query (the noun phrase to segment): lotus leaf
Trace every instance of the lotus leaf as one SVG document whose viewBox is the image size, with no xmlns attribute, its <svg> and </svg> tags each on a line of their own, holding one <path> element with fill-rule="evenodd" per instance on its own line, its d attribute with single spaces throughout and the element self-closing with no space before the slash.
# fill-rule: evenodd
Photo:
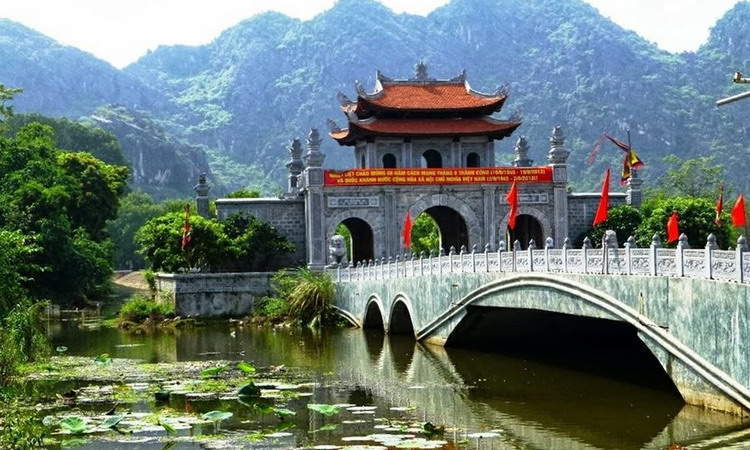
<svg viewBox="0 0 750 450">
<path fill-rule="evenodd" d="M 80 434 L 86 431 L 87 427 L 85 420 L 79 417 L 72 416 L 74 417 L 66 417 L 60 421 L 60 427 L 65 430 L 73 434 Z"/>
<path fill-rule="evenodd" d="M 306 406 L 310 409 L 326 416 L 331 416 L 341 413 L 341 408 L 333 405 L 325 404 L 309 404 Z"/>
</svg>

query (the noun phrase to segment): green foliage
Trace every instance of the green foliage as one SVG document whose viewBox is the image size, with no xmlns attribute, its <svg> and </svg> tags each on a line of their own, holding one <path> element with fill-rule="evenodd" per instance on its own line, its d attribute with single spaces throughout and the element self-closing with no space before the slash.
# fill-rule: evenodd
<svg viewBox="0 0 750 450">
<path fill-rule="evenodd" d="M 666 245 L 666 224 L 673 211 L 678 213 L 680 232 L 686 234 L 689 244 L 695 248 L 705 247 L 708 234 L 715 233 L 720 248 L 727 248 L 730 244 L 731 229 L 726 216 L 720 228 L 714 223 L 715 213 L 715 205 L 713 201 L 703 198 L 674 197 L 665 199 L 656 198 L 645 202 L 642 209 L 643 221 L 637 228 L 636 237 L 638 244 L 643 247 L 650 245 L 653 234 L 659 235 L 664 245 Z"/>
<path fill-rule="evenodd" d="M 619 246 L 622 246 L 630 236 L 636 237 L 636 230 L 643 220 L 642 214 L 640 210 L 629 205 L 621 205 L 610 208 L 608 212 L 608 219 L 604 222 L 597 225 L 587 232 L 577 237 L 574 243 L 575 247 L 580 248 L 585 237 L 588 236 L 595 247 L 601 247 L 602 239 L 606 230 L 612 230 L 616 232 Z"/>
<path fill-rule="evenodd" d="M 166 317 L 170 317 L 174 316 L 175 310 L 173 304 L 166 301 L 135 295 L 123 304 L 119 312 L 118 318 L 122 322 L 142 323 L 147 319 L 160 320 Z"/>
<path fill-rule="evenodd" d="M 43 447 L 44 439 L 49 430 L 43 424 L 37 416 L 37 411 L 33 409 L 25 407 L 14 400 L 10 400 L 0 398 L 0 431 L 0 448 L 10 450 L 24 450 Z"/>
<path fill-rule="evenodd" d="M 647 191 L 648 197 L 659 197 L 663 198 L 679 196 L 688 197 L 697 197 L 713 199 L 717 197 L 720 186 L 725 184 L 725 171 L 723 166 L 714 163 L 716 157 L 712 156 L 682 159 L 674 155 L 669 155 L 663 158 L 668 167 L 665 174 L 660 178 L 656 187 Z"/>
<path fill-rule="evenodd" d="M 275 297 L 261 297 L 254 308 L 254 315 L 261 317 L 272 322 L 282 321 L 288 314 L 289 310 L 289 303 L 285 298 Z"/>
<path fill-rule="evenodd" d="M 117 166 L 127 166 L 128 164 L 117 139 L 112 133 L 101 128 L 89 124 L 78 122 L 65 118 L 46 117 L 38 114 L 16 114 L 8 122 L 9 133 L 14 133 L 30 123 L 38 123 L 46 125 L 53 129 L 55 136 L 55 147 L 65 150 L 73 149 L 77 152 L 87 152 L 105 163 Z"/>
<path fill-rule="evenodd" d="M 415 220 L 413 225 L 411 234 L 412 240 L 411 251 L 416 254 L 420 254 L 425 251 L 429 256 L 439 251 L 440 241 L 440 235 L 438 226 L 432 217 L 428 214 L 422 212 Z"/>
<path fill-rule="evenodd" d="M 184 218 L 184 213 L 170 213 L 150 220 L 136 233 L 136 241 L 140 252 L 155 270 L 174 272 L 195 268 L 208 271 L 220 272 L 233 271 L 264 271 L 276 269 L 283 261 L 283 257 L 293 251 L 294 247 L 270 225 L 251 216 L 235 214 L 222 221 L 205 219 L 196 215 L 190 216 L 191 234 L 191 241 L 184 251 L 181 246 Z"/>
<path fill-rule="evenodd" d="M 227 195 L 227 198 L 258 198 L 261 196 L 260 191 L 254 189 L 243 188 L 236 190 Z"/>
<path fill-rule="evenodd" d="M 328 404 L 307 404 L 307 408 L 313 411 L 317 412 L 326 416 L 331 416 L 339 414 L 341 412 L 341 408 L 337 406 Z"/>
<path fill-rule="evenodd" d="M 182 250 L 182 239 L 184 219 L 184 213 L 169 213 L 152 219 L 137 231 L 135 238 L 140 254 L 144 257 L 153 270 L 176 273 L 189 269 L 197 268 L 203 270 L 210 270 L 220 267 L 226 254 L 226 249 L 229 244 L 219 222 L 207 219 L 195 214 L 190 216 L 191 234 L 191 240 L 186 249 Z"/>
<path fill-rule="evenodd" d="M 33 361 L 48 354 L 49 348 L 40 317 L 41 310 L 45 307 L 46 303 L 33 303 L 27 299 L 18 303 L 5 315 L 0 317 L 0 328 L 2 332 L 0 336 L 0 387 L 4 386 L 16 372 L 18 364 Z"/>
<path fill-rule="evenodd" d="M 328 311 L 335 295 L 335 286 L 329 275 L 325 273 L 316 273 L 306 268 L 302 268 L 295 274 L 294 287 L 288 294 L 289 304 L 289 316 L 294 319 L 307 323 L 315 319 L 320 320 Z"/>
<path fill-rule="evenodd" d="M 25 276 L 34 278 L 35 282 L 29 285 L 30 295 L 35 298 L 47 298 L 59 303 L 81 303 L 86 300 L 101 298 L 108 290 L 111 271 L 111 245 L 103 228 L 106 221 L 115 216 L 119 196 L 123 193 L 128 172 L 126 168 L 107 165 L 84 153 L 63 153 L 54 146 L 54 134 L 51 128 L 37 123 L 22 127 L 13 138 L 0 138 L 0 175 L 3 181 L 0 185 L 0 228 L 16 231 L 32 238 L 37 249 L 27 270 L 35 266 L 36 270 L 20 271 Z"/>
<path fill-rule="evenodd" d="M 0 83 L 0 132 L 3 132 L 7 126 L 6 120 L 13 116 L 13 109 L 11 105 L 8 105 L 8 102 L 12 100 L 16 94 L 17 94 L 23 91 L 17 88 L 9 88 Z"/>
</svg>

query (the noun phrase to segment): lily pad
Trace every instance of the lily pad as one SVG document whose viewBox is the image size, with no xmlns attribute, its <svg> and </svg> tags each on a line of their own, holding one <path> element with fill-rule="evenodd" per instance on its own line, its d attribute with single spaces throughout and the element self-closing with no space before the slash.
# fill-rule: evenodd
<svg viewBox="0 0 750 450">
<path fill-rule="evenodd" d="M 74 417 L 66 417 L 60 421 L 60 427 L 65 430 L 73 434 L 80 434 L 84 433 L 87 429 L 87 425 L 84 419 L 78 417 L 72 416 Z"/>
<path fill-rule="evenodd" d="M 236 366 L 237 369 L 246 374 L 254 374 L 256 371 L 255 367 L 254 367 L 250 364 L 246 362 L 238 362 Z"/>
<path fill-rule="evenodd" d="M 203 377 L 211 377 L 216 376 L 223 372 L 226 368 L 223 366 L 216 366 L 218 367 L 214 367 L 206 369 L 200 372 L 200 376 Z"/>
<path fill-rule="evenodd" d="M 292 416 L 296 415 L 296 412 L 286 408 L 275 407 L 273 408 L 272 409 L 273 413 L 283 419 L 283 418 Z"/>
<path fill-rule="evenodd" d="M 317 412 L 326 416 L 331 416 L 339 414 L 341 412 L 341 408 L 337 406 L 333 405 L 325 404 L 308 404 L 307 407 L 309 409 Z"/>
<path fill-rule="evenodd" d="M 202 418 L 209 421 L 216 422 L 220 422 L 228 419 L 232 417 L 234 413 L 223 411 L 214 410 L 209 412 L 202 414 Z"/>
<path fill-rule="evenodd" d="M 116 415 L 110 416 L 105 419 L 102 423 L 101 426 L 105 428 L 112 428 L 116 427 L 121 420 L 125 417 L 125 414 L 118 414 Z"/>
<path fill-rule="evenodd" d="M 94 359 L 94 363 L 99 366 L 110 366 L 112 363 L 112 359 L 108 353 L 104 353 L 99 355 Z"/>
<path fill-rule="evenodd" d="M 241 387 L 238 391 L 238 395 L 241 397 L 256 397 L 260 396 L 261 392 L 260 388 L 251 382 Z"/>
</svg>

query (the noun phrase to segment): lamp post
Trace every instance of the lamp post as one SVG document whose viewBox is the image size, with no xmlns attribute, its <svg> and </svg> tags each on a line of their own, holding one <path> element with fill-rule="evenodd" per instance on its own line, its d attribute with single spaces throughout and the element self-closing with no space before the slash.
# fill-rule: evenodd
<svg viewBox="0 0 750 450">
<path fill-rule="evenodd" d="M 750 98 L 750 90 L 733 96 L 722 99 L 716 102 L 716 106 L 721 106 L 735 102 L 746 98 Z M 733 77 L 732 81 L 737 84 L 750 84 L 750 78 L 743 76 L 741 72 L 736 72 Z"/>
</svg>

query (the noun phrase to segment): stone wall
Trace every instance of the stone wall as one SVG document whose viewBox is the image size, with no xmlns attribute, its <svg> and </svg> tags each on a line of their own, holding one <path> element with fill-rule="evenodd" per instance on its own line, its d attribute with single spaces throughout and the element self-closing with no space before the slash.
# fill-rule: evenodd
<svg viewBox="0 0 750 450">
<path fill-rule="evenodd" d="M 229 215 L 242 212 L 251 215 L 272 225 L 295 246 L 295 251 L 286 262 L 290 265 L 300 265 L 306 261 L 305 217 L 304 201 L 299 199 L 256 198 L 258 199 L 218 199 L 216 202 L 218 218 L 223 221 Z"/>
<path fill-rule="evenodd" d="M 182 274 L 170 274 L 160 273 L 156 275 L 157 291 L 171 293 L 175 303 L 176 314 L 183 317 L 210 317 L 243 316 L 252 311 L 257 299 L 270 294 L 270 279 L 273 273 L 267 272 L 255 273 L 229 273 L 207 274 L 198 273 Z"/>
<path fill-rule="evenodd" d="M 593 221 L 600 199 L 600 193 L 570 193 L 568 196 L 568 209 L 569 237 L 574 244 L 579 236 L 592 228 Z M 626 204 L 626 193 L 609 193 L 610 207 L 622 205 Z"/>
</svg>

